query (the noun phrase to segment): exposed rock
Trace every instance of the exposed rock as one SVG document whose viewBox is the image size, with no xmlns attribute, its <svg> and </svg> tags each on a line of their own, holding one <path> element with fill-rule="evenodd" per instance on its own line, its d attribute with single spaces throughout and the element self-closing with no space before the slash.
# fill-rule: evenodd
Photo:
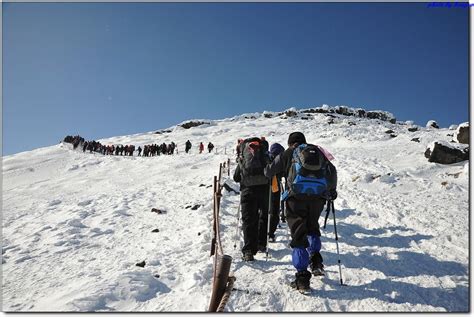
<svg viewBox="0 0 474 317">
<path fill-rule="evenodd" d="M 155 233 L 159 232 L 159 229 L 154 229 L 150 232 Z"/>
<path fill-rule="evenodd" d="M 455 137 L 454 139 L 458 142 L 464 144 L 469 144 L 469 122 L 466 122 L 458 126 L 455 133 Z"/>
<path fill-rule="evenodd" d="M 418 143 L 420 143 L 420 138 L 413 138 L 410 140 Z"/>
<path fill-rule="evenodd" d="M 155 134 L 161 134 L 170 133 L 173 131 L 171 130 L 158 130 L 160 131 L 156 131 Z"/>
<path fill-rule="evenodd" d="M 391 113 L 383 111 L 367 111 L 366 113 L 366 117 L 370 119 L 378 119 L 384 121 L 388 121 L 391 123 L 395 124 L 396 122 L 396 121 L 395 117 Z"/>
<path fill-rule="evenodd" d="M 273 116 L 273 114 L 269 113 L 265 113 L 263 114 L 265 118 L 272 118 Z"/>
<path fill-rule="evenodd" d="M 142 267 L 145 267 L 146 263 L 147 262 L 143 261 L 135 264 L 137 265 L 136 266 L 144 268 Z"/>
<path fill-rule="evenodd" d="M 194 127 L 195 127 L 206 124 L 210 124 L 209 122 L 197 121 L 188 121 L 178 126 L 184 127 L 182 128 L 187 129 Z"/>
<path fill-rule="evenodd" d="M 342 106 L 338 106 L 335 108 L 335 112 L 342 115 L 346 115 L 346 116 L 350 115 L 350 114 L 347 107 Z"/>
<path fill-rule="evenodd" d="M 394 133 L 394 131 L 392 130 L 388 130 L 384 132 L 388 134 Z"/>
<path fill-rule="evenodd" d="M 389 135 L 391 136 L 389 137 L 393 138 L 397 137 L 397 135 L 393 133 Z"/>
<path fill-rule="evenodd" d="M 408 130 L 410 132 L 414 132 L 418 131 L 418 126 L 411 126 L 413 127 L 409 127 Z"/>
<path fill-rule="evenodd" d="M 363 109 L 357 109 L 358 116 L 361 117 L 366 117 L 366 111 Z"/>
<path fill-rule="evenodd" d="M 330 126 L 330 124 L 334 124 L 334 122 L 335 124 L 334 119 L 331 118 L 327 120 L 327 122 Z"/>
<path fill-rule="evenodd" d="M 351 121 L 350 122 L 349 120 L 348 125 L 352 126 L 356 125 L 356 123 Z"/>
<path fill-rule="evenodd" d="M 429 120 L 426 125 L 426 128 L 434 128 L 439 129 L 439 127 L 436 121 L 433 120 Z"/>
<path fill-rule="evenodd" d="M 158 214 L 162 214 L 166 213 L 166 210 L 161 210 L 156 208 L 152 208 L 151 211 L 152 212 L 154 212 Z"/>
<path fill-rule="evenodd" d="M 285 113 L 286 116 L 289 117 L 293 117 L 297 115 L 297 111 L 293 110 L 286 110 Z"/>
<path fill-rule="evenodd" d="M 425 157 L 428 158 L 429 162 L 433 162 L 443 164 L 451 164 L 467 160 L 469 159 L 469 147 L 460 145 L 458 146 L 454 146 L 446 142 L 442 141 L 436 141 L 428 147 L 425 152 Z"/>
<path fill-rule="evenodd" d="M 192 210 L 196 210 L 202 206 L 199 204 L 194 205 L 191 209 Z"/>
</svg>

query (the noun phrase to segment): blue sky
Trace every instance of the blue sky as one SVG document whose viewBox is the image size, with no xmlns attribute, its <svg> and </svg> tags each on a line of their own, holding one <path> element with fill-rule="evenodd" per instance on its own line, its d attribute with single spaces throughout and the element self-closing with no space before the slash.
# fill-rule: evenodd
<svg viewBox="0 0 474 317">
<path fill-rule="evenodd" d="M 80 134 L 88 140 L 158 130 L 192 118 L 219 119 L 246 112 L 269 110 L 279 111 L 294 106 L 344 105 L 391 112 L 400 120 L 413 120 L 422 126 L 432 118 L 444 127 L 469 120 L 468 87 L 468 10 L 461 8 L 429 8 L 426 3 L 117 3 L 3 3 L 3 151 L 5 155 L 58 143 L 67 134 Z"/>
</svg>

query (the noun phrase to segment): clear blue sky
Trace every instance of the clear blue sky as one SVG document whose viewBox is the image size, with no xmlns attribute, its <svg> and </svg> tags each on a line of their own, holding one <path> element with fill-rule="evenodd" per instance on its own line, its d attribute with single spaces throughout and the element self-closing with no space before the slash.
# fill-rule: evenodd
<svg viewBox="0 0 474 317">
<path fill-rule="evenodd" d="M 80 134 L 88 140 L 158 130 L 192 118 L 219 119 L 246 112 L 269 110 L 279 111 L 291 106 L 343 105 L 390 111 L 400 120 L 413 120 L 422 126 L 431 118 L 443 126 L 468 121 L 468 10 L 460 8 L 428 8 L 426 3 L 205 3 L 3 3 L 3 155 L 55 144 L 68 134 Z"/>
</svg>

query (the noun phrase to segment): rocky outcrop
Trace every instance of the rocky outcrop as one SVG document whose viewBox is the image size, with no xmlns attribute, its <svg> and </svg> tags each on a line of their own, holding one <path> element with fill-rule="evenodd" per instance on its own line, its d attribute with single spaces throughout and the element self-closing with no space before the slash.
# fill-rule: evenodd
<svg viewBox="0 0 474 317">
<path fill-rule="evenodd" d="M 455 133 L 454 138 L 458 143 L 467 144 L 469 144 L 469 121 L 458 126 Z"/>
<path fill-rule="evenodd" d="M 209 122 L 199 121 L 190 121 L 183 123 L 180 125 L 179 126 L 185 129 L 189 129 L 190 128 L 195 127 L 206 124 L 210 124 Z"/>
<path fill-rule="evenodd" d="M 467 160 L 469 159 L 469 147 L 461 145 L 453 145 L 443 141 L 436 141 L 430 145 L 430 147 L 426 149 L 425 153 L 425 157 L 428 158 L 428 161 L 431 162 L 443 164 L 451 164 Z"/>
<path fill-rule="evenodd" d="M 426 125 L 426 128 L 434 128 L 439 129 L 439 126 L 436 121 L 432 120 L 429 120 Z"/>
</svg>

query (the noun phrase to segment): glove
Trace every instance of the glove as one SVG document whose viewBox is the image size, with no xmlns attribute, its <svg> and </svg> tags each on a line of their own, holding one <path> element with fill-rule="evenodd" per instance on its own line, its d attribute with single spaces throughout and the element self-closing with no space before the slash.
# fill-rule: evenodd
<svg viewBox="0 0 474 317">
<path fill-rule="evenodd" d="M 338 195 L 336 190 L 334 188 L 333 190 L 327 191 L 326 194 L 326 199 L 329 200 L 334 200 L 336 199 Z"/>
</svg>

